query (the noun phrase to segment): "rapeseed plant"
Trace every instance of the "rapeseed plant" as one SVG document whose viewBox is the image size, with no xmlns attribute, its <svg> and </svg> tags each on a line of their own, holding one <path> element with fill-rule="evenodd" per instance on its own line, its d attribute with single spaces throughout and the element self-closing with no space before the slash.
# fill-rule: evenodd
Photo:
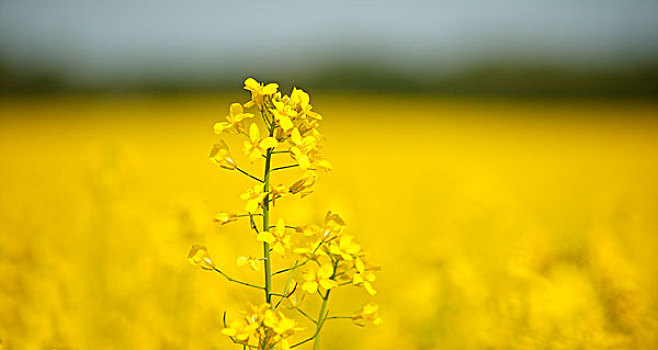
<svg viewBox="0 0 658 350">
<path fill-rule="evenodd" d="M 209 157 L 218 167 L 228 170 L 236 170 L 258 183 L 240 196 L 245 202 L 244 213 L 222 212 L 216 214 L 214 221 L 224 226 L 243 217 L 254 232 L 254 242 L 263 245 L 263 257 L 241 256 L 236 260 L 239 267 L 249 267 L 254 271 L 264 270 L 264 285 L 257 285 L 233 279 L 215 265 L 204 246 L 194 245 L 188 255 L 189 262 L 206 270 L 214 270 L 231 282 L 264 291 L 264 303 L 256 306 L 249 304 L 242 318 L 227 322 L 224 312 L 222 333 L 244 348 L 262 349 L 292 349 L 312 341 L 314 350 L 319 348 L 319 335 L 326 321 L 337 319 L 351 319 L 356 325 L 363 326 L 365 321 L 378 325 L 383 322 L 378 313 L 379 306 L 371 301 L 351 316 L 329 314 L 328 306 L 331 292 L 340 287 L 348 286 L 363 287 L 370 296 L 377 294 L 374 285 L 376 267 L 368 262 L 362 247 L 354 242 L 353 237 L 343 234 L 345 223 L 338 213 L 328 212 L 322 227 L 314 224 L 287 226 L 285 218 L 279 218 L 276 225 L 269 225 L 275 201 L 296 196 L 303 198 L 311 193 L 311 189 L 317 180 L 317 171 L 331 171 L 331 163 L 321 156 L 321 143 L 324 138 L 318 129 L 322 116 L 312 110 L 309 94 L 295 87 L 290 96 L 281 94 L 276 83 L 262 84 L 249 77 L 244 84 L 244 89 L 251 92 L 251 99 L 245 104 L 232 103 L 225 121 L 214 124 L 214 130 L 217 135 L 234 134 L 245 136 L 243 151 L 252 163 L 264 159 L 264 175 L 262 179 L 239 167 L 237 161 L 232 157 L 227 143 L 222 139 L 212 147 Z M 291 340 L 302 328 L 295 319 L 285 315 L 281 310 L 282 306 L 303 316 L 315 329 L 311 337 L 295 342 Z M 275 171 L 298 168 L 304 171 L 300 179 L 289 185 L 273 183 L 272 175 Z M 274 270 L 272 251 L 282 257 L 292 254 L 296 260 L 293 265 Z M 303 308 L 304 300 L 311 297 L 319 298 L 320 304 L 316 319 L 309 316 L 309 312 Z M 253 121 L 247 128 L 246 122 L 254 118 L 255 114 L 245 112 L 245 108 L 254 108 L 261 116 L 266 132 L 261 135 L 261 127 Z M 272 168 L 274 156 L 289 154 L 293 164 Z M 281 276 L 286 281 L 282 291 L 274 292 L 272 280 Z M 262 220 L 261 226 L 257 226 L 256 219 Z M 297 281 L 301 276 L 300 289 Z"/>
</svg>

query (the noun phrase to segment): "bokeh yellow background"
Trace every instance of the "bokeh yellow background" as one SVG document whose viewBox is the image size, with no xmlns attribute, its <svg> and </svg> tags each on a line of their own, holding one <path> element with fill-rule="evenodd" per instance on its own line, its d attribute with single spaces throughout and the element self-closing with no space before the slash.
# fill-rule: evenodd
<svg viewBox="0 0 658 350">
<path fill-rule="evenodd" d="M 310 91 L 314 106 L 325 118 L 320 130 L 328 136 L 323 151 L 335 169 L 321 176 L 314 193 L 304 200 L 278 204 L 273 214 L 299 224 L 321 221 L 328 209 L 344 216 L 349 231 L 382 268 L 375 285 L 384 325 L 357 328 L 347 320 L 330 321 L 321 337 L 323 349 L 650 349 L 658 347 L 658 215 L 658 103 L 637 101 L 480 99 L 424 96 L 317 93 Z M 263 276 L 236 268 L 236 257 L 260 252 L 244 221 L 221 227 L 211 221 L 215 212 L 242 208 L 239 194 L 252 184 L 247 177 L 215 167 L 206 156 L 216 139 L 211 126 L 225 116 L 230 102 L 247 100 L 246 95 L 196 95 L 169 97 L 15 97 L 0 101 L 0 349 L 225 349 L 234 346 L 220 333 L 222 312 L 235 315 L 247 301 L 260 302 L 261 293 L 239 288 L 215 274 L 191 266 L 185 258 L 191 244 L 205 244 L 220 267 L 241 278 L 259 281 Z M 361 290 L 340 290 L 333 307 L 337 313 L 351 314 L 368 296 Z M 294 179 L 295 169 L 280 180 Z M 237 155 L 242 144 L 231 141 Z M 255 174 L 263 164 L 253 164 Z"/>
</svg>

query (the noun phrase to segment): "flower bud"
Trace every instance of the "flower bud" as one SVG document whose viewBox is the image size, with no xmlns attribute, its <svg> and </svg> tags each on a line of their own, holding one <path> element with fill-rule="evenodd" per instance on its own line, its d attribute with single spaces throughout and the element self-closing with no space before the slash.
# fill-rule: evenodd
<svg viewBox="0 0 658 350">
<path fill-rule="evenodd" d="M 289 187 L 289 192 L 293 194 L 299 193 L 304 191 L 313 186 L 317 178 L 316 174 L 312 172 L 307 172 L 301 179 L 294 183 Z"/>
<path fill-rule="evenodd" d="M 215 217 L 214 221 L 219 223 L 223 225 L 236 221 L 238 218 L 237 214 L 225 212 L 220 212 L 215 215 Z"/>
<path fill-rule="evenodd" d="M 215 270 L 215 264 L 210 258 L 208 254 L 206 246 L 197 245 L 193 245 L 190 250 L 188 254 L 188 259 L 192 265 L 198 266 L 206 270 Z"/>
<path fill-rule="evenodd" d="M 233 170 L 238 166 L 231 156 L 227 145 L 225 141 L 221 140 L 218 144 L 214 144 L 212 150 L 210 151 L 209 158 L 215 163 L 224 169 Z"/>
</svg>

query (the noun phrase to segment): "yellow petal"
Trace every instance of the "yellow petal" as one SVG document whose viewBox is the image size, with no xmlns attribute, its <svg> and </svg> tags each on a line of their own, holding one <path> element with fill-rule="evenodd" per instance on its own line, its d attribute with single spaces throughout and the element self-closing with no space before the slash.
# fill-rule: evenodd
<svg viewBox="0 0 658 350">
<path fill-rule="evenodd" d="M 258 234 L 257 240 L 263 242 L 270 244 L 275 241 L 275 237 L 268 231 L 263 231 Z"/>
<path fill-rule="evenodd" d="M 276 225 L 276 231 L 277 235 L 281 237 L 284 235 L 285 231 L 285 223 L 283 218 L 279 218 Z"/>
<path fill-rule="evenodd" d="M 239 267 L 243 267 L 249 264 L 249 258 L 248 258 L 244 256 L 241 256 L 237 258 L 237 264 Z"/>
<path fill-rule="evenodd" d="M 247 78 L 244 83 L 245 87 L 243 87 L 247 90 L 256 90 L 260 88 L 260 84 L 255 80 L 252 78 Z"/>
<path fill-rule="evenodd" d="M 230 222 L 235 221 L 234 219 L 237 219 L 235 214 L 223 212 L 215 215 L 215 219 L 214 221 L 218 222 L 224 225 Z"/>
<path fill-rule="evenodd" d="M 237 330 L 232 328 L 225 328 L 221 330 L 221 333 L 230 337 L 235 337 L 237 334 Z"/>
<path fill-rule="evenodd" d="M 244 146 L 244 154 L 248 155 L 249 154 L 250 154 L 253 148 L 253 146 L 251 142 L 245 140 L 243 144 Z"/>
<path fill-rule="evenodd" d="M 339 243 L 341 249 L 345 250 L 351 246 L 351 237 L 349 236 L 342 236 Z"/>
<path fill-rule="evenodd" d="M 253 122 L 250 126 L 250 139 L 252 144 L 256 144 L 260 138 L 258 126 L 254 123 Z"/>
<path fill-rule="evenodd" d="M 279 86 L 275 83 L 270 83 L 266 85 L 265 85 L 262 90 L 262 94 L 265 95 L 275 94 L 277 91 Z"/>
<path fill-rule="evenodd" d="M 291 140 L 294 144 L 299 145 L 303 144 L 302 143 L 302 138 L 300 133 L 298 129 L 296 128 L 292 130 L 291 136 Z"/>
<path fill-rule="evenodd" d="M 339 247 L 333 244 L 329 246 L 329 249 L 331 254 L 337 255 L 341 255 L 342 253 Z"/>
<path fill-rule="evenodd" d="M 260 158 L 262 155 L 261 151 L 257 148 L 254 148 L 251 152 L 249 158 L 250 158 L 250 162 L 252 162 L 252 163 Z"/>
<path fill-rule="evenodd" d="M 219 122 L 214 124 L 214 133 L 219 135 L 233 128 L 233 125 L 227 122 Z"/>
<path fill-rule="evenodd" d="M 353 244 L 348 248 L 346 249 L 347 253 L 354 255 L 358 253 L 361 249 L 361 246 L 357 244 Z"/>
<path fill-rule="evenodd" d="M 243 106 L 240 104 L 238 103 L 234 103 L 230 105 L 229 111 L 230 115 L 231 115 L 235 116 L 243 113 L 244 111 Z"/>
<path fill-rule="evenodd" d="M 249 338 L 250 334 L 244 330 L 242 330 L 242 332 L 238 334 L 237 334 L 235 338 L 240 341 L 244 342 L 245 341 Z"/>
<path fill-rule="evenodd" d="M 363 273 L 365 270 L 365 265 L 361 259 L 359 258 L 358 258 L 354 261 L 354 265 L 357 270 L 359 273 Z"/>
<path fill-rule="evenodd" d="M 326 279 L 330 278 L 333 274 L 334 273 L 334 269 L 332 265 L 328 263 L 327 263 L 323 265 L 318 269 L 317 274 L 320 279 Z"/>
<path fill-rule="evenodd" d="M 330 162 L 326 160 L 322 159 L 317 162 L 317 168 L 321 170 L 326 171 L 332 170 L 332 166 Z"/>
<path fill-rule="evenodd" d="M 317 140 L 315 137 L 311 136 L 305 136 L 302 141 L 302 143 L 305 147 L 310 148 L 315 148 L 317 145 Z"/>
<path fill-rule="evenodd" d="M 299 156 L 297 160 L 300 167 L 305 170 L 310 168 L 311 164 L 309 159 L 307 155 L 303 154 L 304 155 Z"/>
<path fill-rule="evenodd" d="M 286 131 L 293 129 L 294 125 L 290 118 L 286 116 L 284 116 L 279 119 L 279 123 L 282 129 Z"/>
<path fill-rule="evenodd" d="M 213 262 L 210 258 L 208 254 L 206 246 L 197 245 L 193 245 L 190 250 L 187 257 L 191 264 L 198 266 L 206 270 L 212 270 L 216 267 Z"/>
<path fill-rule="evenodd" d="M 284 107 L 285 107 L 284 102 L 276 100 L 272 101 L 275 107 L 275 110 L 271 110 L 278 113 L 278 111 L 283 111 Z"/>
<path fill-rule="evenodd" d="M 338 286 L 336 282 L 332 280 L 326 279 L 324 280 L 322 280 L 319 282 L 320 284 L 323 288 L 328 290 L 329 289 L 334 288 Z"/>
<path fill-rule="evenodd" d="M 250 259 L 249 262 L 251 268 L 255 271 L 259 271 L 261 266 L 261 265 L 259 261 L 254 259 Z"/>
<path fill-rule="evenodd" d="M 376 303 L 369 303 L 365 305 L 364 306 L 363 311 L 363 315 L 366 315 L 373 314 L 378 311 L 379 307 Z"/>
<path fill-rule="evenodd" d="M 373 282 L 377 279 L 376 278 L 375 274 L 369 271 L 365 273 L 364 272 L 364 277 L 367 281 L 372 282 Z"/>
<path fill-rule="evenodd" d="M 273 328 L 276 333 L 281 334 L 285 332 L 294 328 L 296 324 L 294 320 L 290 318 L 285 317 L 282 313 L 279 312 L 280 321 L 277 326 L 277 327 Z"/>
<path fill-rule="evenodd" d="M 227 148 L 226 145 L 226 143 L 222 140 L 218 143 L 213 145 L 213 146 L 209 154 L 209 158 L 213 158 L 214 157 L 218 154 L 220 150 Z"/>
<path fill-rule="evenodd" d="M 280 242 L 276 242 L 273 246 L 273 251 L 277 253 L 283 257 L 284 255 L 285 257 L 285 250 L 283 246 Z"/>
<path fill-rule="evenodd" d="M 278 146 L 278 141 L 273 137 L 266 137 L 260 142 L 259 147 L 262 149 L 274 148 Z"/>
<path fill-rule="evenodd" d="M 318 283 L 314 281 L 310 281 L 302 284 L 302 290 L 312 294 L 316 292 L 318 287 Z"/>
<path fill-rule="evenodd" d="M 254 116 L 254 114 L 250 113 L 242 113 L 234 117 L 236 122 L 240 122 L 245 119 L 249 118 L 253 118 Z"/>
<path fill-rule="evenodd" d="M 249 200 L 246 205 L 245 207 L 245 211 L 246 211 L 253 214 L 258 208 L 259 207 L 259 203 L 257 201 L 253 200 Z"/>
<path fill-rule="evenodd" d="M 364 283 L 363 281 L 363 285 L 367 292 L 372 296 L 376 295 L 377 293 L 377 292 L 372 286 L 369 282 L 365 281 Z"/>
</svg>

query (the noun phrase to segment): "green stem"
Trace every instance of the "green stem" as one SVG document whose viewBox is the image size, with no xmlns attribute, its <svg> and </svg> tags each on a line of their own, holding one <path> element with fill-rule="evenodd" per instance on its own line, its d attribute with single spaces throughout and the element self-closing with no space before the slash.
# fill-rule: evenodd
<svg viewBox="0 0 658 350">
<path fill-rule="evenodd" d="M 228 281 L 236 283 L 254 288 L 261 289 L 266 289 L 263 287 L 254 285 L 249 283 L 234 279 L 222 271 L 217 268 L 214 268 L 215 272 L 216 271 L 226 278 Z"/>
<path fill-rule="evenodd" d="M 243 174 L 259 182 L 263 183 L 264 181 L 260 179 L 253 175 L 252 175 L 238 167 L 236 167 L 234 168 Z"/>
<path fill-rule="evenodd" d="M 317 325 L 318 322 L 312 318 L 307 314 L 301 308 L 297 307 L 295 307 L 295 311 L 296 310 L 304 316 L 309 320 L 315 324 Z"/>
<path fill-rule="evenodd" d="M 323 325 L 327 318 L 329 312 L 326 312 L 323 316 L 322 311 L 325 310 L 329 295 L 329 290 L 323 299 L 322 309 L 317 322 L 315 322 L 317 325 L 316 330 L 312 336 L 301 341 L 289 347 L 291 348 L 295 348 L 308 342 L 315 339 L 314 349 L 317 350 L 319 346 L 319 334 Z"/>
<path fill-rule="evenodd" d="M 266 303 L 271 304 L 272 280 L 270 248 L 268 242 L 263 242 L 265 285 L 265 293 Z M 271 148 L 266 151 L 264 182 L 264 192 L 268 192 L 270 185 L 271 161 L 273 148 Z M 269 221 L 269 203 L 270 199 L 268 194 L 264 199 L 262 208 L 263 210 L 263 231 L 267 230 L 270 226 Z M 273 127 L 270 131 L 270 136 L 273 136 Z"/>
<path fill-rule="evenodd" d="M 290 295 L 285 295 L 288 294 L 288 289 L 292 280 L 293 275 L 294 273 L 294 269 L 296 269 L 298 265 L 298 261 L 295 261 L 295 264 L 292 271 L 289 276 L 286 283 L 284 290 L 284 294 L 278 302 L 274 307 L 275 311 L 278 307 L 278 306 L 282 303 L 284 299 L 289 297 L 294 291 L 295 290 L 297 286 L 296 285 L 294 290 L 293 288 L 293 292 L 290 293 Z"/>
<path fill-rule="evenodd" d="M 291 165 L 283 166 L 272 169 L 272 171 L 281 170 L 291 168 L 297 167 L 300 165 L 296 164 Z"/>
<path fill-rule="evenodd" d="M 326 312 L 327 305 L 329 297 L 330 291 L 331 290 L 327 290 L 325 295 L 323 299 L 322 305 L 319 313 L 314 343 L 313 350 L 319 350 L 320 331 L 324 324 L 328 315 Z"/>
<path fill-rule="evenodd" d="M 295 263 L 296 264 L 292 267 L 277 271 L 272 274 L 275 275 L 289 271 L 293 271 L 294 273 L 294 270 L 305 265 L 310 261 L 311 261 L 317 251 L 322 245 L 324 243 L 320 243 L 322 244 L 319 244 L 303 262 L 299 264 Z"/>
</svg>

